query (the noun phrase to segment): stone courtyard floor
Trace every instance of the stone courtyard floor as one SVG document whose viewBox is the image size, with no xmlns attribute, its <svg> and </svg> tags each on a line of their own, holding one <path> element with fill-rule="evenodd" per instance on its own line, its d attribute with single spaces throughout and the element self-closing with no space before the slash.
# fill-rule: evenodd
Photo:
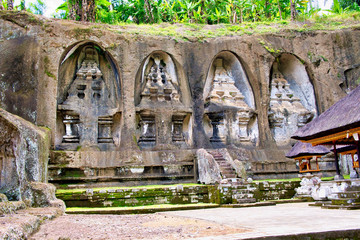
<svg viewBox="0 0 360 240">
<path fill-rule="evenodd" d="M 219 208 L 195 210 L 175 211 L 150 214 L 126 215 L 65 215 L 46 221 L 30 239 L 55 239 L 59 240 L 72 239 L 197 239 L 277 239 L 310 239 L 323 239 L 347 237 L 352 238 L 360 238 L 360 210 L 336 210 L 322 209 L 318 207 L 309 207 L 307 203 L 290 203 L 271 206 L 244 208 Z"/>
</svg>

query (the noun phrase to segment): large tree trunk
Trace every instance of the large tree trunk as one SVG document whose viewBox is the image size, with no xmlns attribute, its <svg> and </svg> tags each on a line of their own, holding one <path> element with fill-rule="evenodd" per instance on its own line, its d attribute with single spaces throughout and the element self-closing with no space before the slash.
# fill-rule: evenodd
<svg viewBox="0 0 360 240">
<path fill-rule="evenodd" d="M 2 2 L 0 2 L 0 10 L 4 10 L 4 7 Z"/>
<path fill-rule="evenodd" d="M 291 16 L 291 21 L 295 21 L 297 13 L 296 11 L 295 0 L 290 0 Z"/>
<path fill-rule="evenodd" d="M 88 11 L 87 16 L 88 14 L 88 21 L 95 22 L 96 16 L 96 9 L 95 0 L 87 0 L 88 5 L 87 9 Z"/>
<path fill-rule="evenodd" d="M 282 19 L 283 21 L 282 17 L 282 13 L 280 5 L 280 1 L 279 0 L 277 1 L 278 5 L 278 8 L 281 21 Z"/>
<path fill-rule="evenodd" d="M 13 10 L 13 0 L 7 0 L 7 10 Z"/>
<path fill-rule="evenodd" d="M 150 5 L 150 0 L 145 0 L 144 3 L 145 11 L 147 19 L 150 23 L 154 23 L 154 18 L 152 12 L 151 3 Z"/>
<path fill-rule="evenodd" d="M 87 14 L 88 10 L 87 7 L 88 7 L 87 0 L 82 0 L 82 4 L 81 17 L 81 21 L 88 21 L 88 17 Z"/>
<path fill-rule="evenodd" d="M 69 8 L 69 19 L 72 20 L 78 20 L 81 16 L 81 11 L 80 7 L 79 0 L 71 0 L 73 1 L 68 0 Z"/>
</svg>

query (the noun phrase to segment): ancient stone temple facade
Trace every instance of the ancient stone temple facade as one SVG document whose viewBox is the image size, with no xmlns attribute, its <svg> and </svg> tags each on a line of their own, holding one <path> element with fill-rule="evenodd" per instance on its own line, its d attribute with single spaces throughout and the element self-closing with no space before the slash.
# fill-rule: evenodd
<svg viewBox="0 0 360 240">
<path fill-rule="evenodd" d="M 307 109 L 303 104 L 301 100 L 298 96 L 300 92 L 293 91 L 292 87 L 282 74 L 279 69 L 279 63 L 275 61 L 273 65 L 271 80 L 270 93 L 270 103 L 269 110 L 268 114 L 270 127 L 274 138 L 278 145 L 283 146 L 289 144 L 290 137 L 296 130 L 312 120 L 315 115 L 316 111 L 313 109 Z"/>
<path fill-rule="evenodd" d="M 67 23 L 60 20 L 49 20 L 44 24 L 24 19 L 27 25 L 25 29 L 2 17 L 1 24 L 0 58 L 8 60 L 0 62 L 0 98 L 1 108 L 25 119 L 38 126 L 49 128 L 51 145 L 48 169 L 49 181 L 57 184 L 110 185 L 131 185 L 197 181 L 197 151 L 202 148 L 220 158 L 215 152 L 222 148 L 239 164 L 244 174 L 255 179 L 296 177 L 298 172 L 293 161 L 286 158 L 284 153 L 292 147 L 289 137 L 293 132 L 346 94 L 340 85 L 356 85 L 359 69 L 357 61 L 360 55 L 359 50 L 350 44 L 335 45 L 328 42 L 353 42 L 360 34 L 359 30 L 342 30 L 327 33 L 315 32 L 312 36 L 301 33 L 295 36 L 291 33 L 234 36 L 221 38 L 208 38 L 203 41 L 176 39 L 169 37 L 124 33 L 125 28 L 114 26 L 110 29 L 96 25 L 82 25 L 76 22 Z M 12 158 L 1 155 L 3 168 Z M 331 159 L 322 166 L 327 169 Z M 2 179 L 7 173 L 0 172 Z M 6 18 L 14 17 L 6 14 Z"/>
</svg>

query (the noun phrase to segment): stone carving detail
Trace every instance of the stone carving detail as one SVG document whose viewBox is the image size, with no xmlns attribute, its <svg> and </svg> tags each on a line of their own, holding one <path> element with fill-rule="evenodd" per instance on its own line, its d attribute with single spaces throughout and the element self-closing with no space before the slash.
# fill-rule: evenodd
<svg viewBox="0 0 360 240">
<path fill-rule="evenodd" d="M 113 143 L 112 132 L 113 120 L 112 116 L 108 116 L 104 117 L 99 117 L 98 122 L 98 143 Z"/>
<path fill-rule="evenodd" d="M 165 101 L 175 101 L 180 102 L 180 97 L 179 93 L 173 84 L 172 79 L 168 73 L 167 73 L 166 69 L 159 56 L 153 56 L 154 63 L 146 77 L 146 84 L 144 89 L 141 94 L 141 104 L 145 102 L 158 101 L 162 102 Z"/>
<path fill-rule="evenodd" d="M 279 63 L 275 62 L 273 68 L 273 72 L 271 84 L 270 104 L 269 113 L 268 111 L 270 127 L 273 133 L 275 139 L 279 144 L 286 142 L 295 131 L 300 127 L 304 126 L 308 122 L 314 117 L 314 113 L 313 113 L 305 108 L 298 97 L 294 93 L 290 88 L 290 85 L 278 69 L 278 64 Z"/>
<path fill-rule="evenodd" d="M 63 142 L 70 143 L 79 143 L 79 138 L 80 140 L 79 133 L 79 116 L 77 115 L 65 114 L 64 119 L 63 117 L 63 122 L 65 126 L 65 134 L 63 137 Z"/>
<path fill-rule="evenodd" d="M 174 115 L 172 118 L 172 141 L 175 142 L 183 142 L 185 141 L 183 133 L 183 124 L 185 116 L 186 115 Z"/>
<path fill-rule="evenodd" d="M 142 69 L 142 74 L 140 83 L 136 93 L 139 98 L 135 101 L 137 114 L 139 122 L 138 127 L 138 144 L 141 149 L 145 148 L 167 149 L 175 147 L 187 147 L 188 133 L 184 121 L 191 112 L 191 108 L 185 105 L 181 97 L 181 87 L 178 82 L 177 73 L 172 58 L 165 53 L 159 51 L 152 54 L 145 60 L 145 64 Z"/>
<path fill-rule="evenodd" d="M 245 97 L 235 85 L 235 81 L 231 73 L 226 70 L 223 65 L 223 59 L 219 58 L 215 60 L 215 71 L 212 88 L 206 100 L 210 103 L 221 107 L 226 109 L 227 114 L 224 114 L 224 111 L 215 113 L 209 109 L 208 112 L 208 116 L 211 122 L 213 129 L 213 135 L 210 139 L 211 142 L 222 142 L 225 140 L 225 136 L 219 136 L 222 135 L 226 135 L 226 127 L 224 124 L 224 115 L 228 115 L 228 122 L 234 126 L 232 117 L 231 115 L 235 115 L 237 125 L 235 130 L 237 139 L 243 142 L 251 141 L 248 135 L 248 125 L 254 114 L 254 110 L 248 106 L 248 104 L 244 101 Z"/>
<path fill-rule="evenodd" d="M 148 115 L 142 114 L 144 115 L 140 115 L 141 136 L 140 137 L 138 143 L 141 147 L 151 147 L 155 145 L 156 143 L 156 131 L 155 116 L 153 115 Z"/>
<path fill-rule="evenodd" d="M 224 113 L 222 112 L 218 112 L 216 113 L 208 113 L 208 117 L 209 117 L 213 132 L 212 133 L 212 137 L 210 138 L 210 142 L 224 142 L 225 140 L 225 136 L 224 132 L 225 128 L 224 121 Z"/>
<path fill-rule="evenodd" d="M 64 102 L 58 106 L 59 111 L 62 112 L 65 129 L 65 134 L 63 137 L 63 143 L 79 143 L 85 146 L 93 146 L 99 143 L 113 143 L 111 130 L 113 122 L 112 117 L 116 112 L 116 108 L 114 96 L 111 96 L 109 89 L 103 78 L 103 74 L 100 69 L 98 53 L 93 46 L 88 46 L 83 49 L 84 57 L 79 68 L 76 73 L 76 77 L 67 92 L 68 96 Z"/>
</svg>

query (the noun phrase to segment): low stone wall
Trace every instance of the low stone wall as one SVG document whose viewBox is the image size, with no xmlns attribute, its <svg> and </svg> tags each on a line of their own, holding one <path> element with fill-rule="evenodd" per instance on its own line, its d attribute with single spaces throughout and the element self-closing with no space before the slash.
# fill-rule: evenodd
<svg viewBox="0 0 360 240">
<path fill-rule="evenodd" d="M 257 182 L 251 183 L 251 186 L 255 189 L 254 194 L 254 198 L 256 198 L 256 201 L 277 200 L 280 199 L 289 199 L 294 197 L 295 193 L 296 193 L 295 188 L 300 187 L 300 181 L 289 181 L 273 182 L 269 182 L 265 181 L 263 182 Z"/>
<path fill-rule="evenodd" d="M 116 188 L 84 189 L 62 190 L 57 190 L 56 197 L 65 201 L 67 207 L 123 207 L 149 205 L 164 204 L 179 204 L 202 203 L 233 204 L 242 200 L 246 201 L 248 200 L 259 201 L 283 199 L 291 199 L 295 194 L 295 188 L 300 187 L 300 181 L 286 181 L 282 182 L 258 182 L 235 186 L 198 185 L 178 185 L 162 186 L 151 188 L 147 187 L 131 188 Z"/>
<path fill-rule="evenodd" d="M 146 187 L 142 188 L 119 188 L 97 189 L 85 189 L 63 190 L 59 190 L 56 195 L 59 198 L 65 201 L 67 207 L 117 207 L 150 205 L 163 204 L 179 204 L 202 203 L 218 202 L 216 187 L 207 185 L 189 186 L 179 185 L 173 186 L 162 186 L 151 188 Z"/>
</svg>

